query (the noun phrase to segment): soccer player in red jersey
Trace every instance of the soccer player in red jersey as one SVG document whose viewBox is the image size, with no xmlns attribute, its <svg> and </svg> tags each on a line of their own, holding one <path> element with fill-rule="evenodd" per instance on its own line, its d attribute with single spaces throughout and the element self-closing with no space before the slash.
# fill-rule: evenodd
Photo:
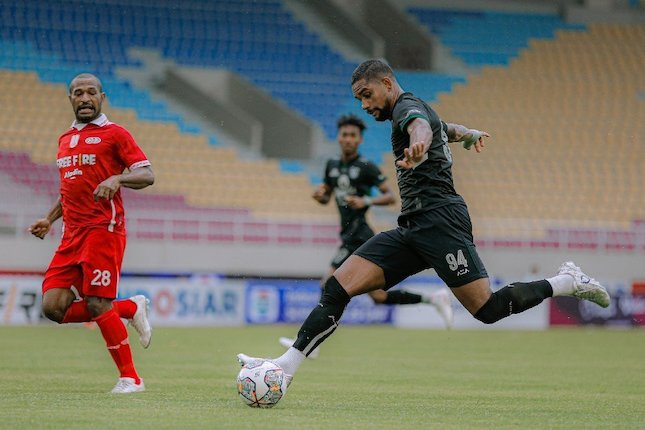
<svg viewBox="0 0 645 430">
<path fill-rule="evenodd" d="M 60 196 L 47 215 L 33 223 L 29 229 L 35 237 L 44 238 L 57 218 L 63 217 L 63 232 L 61 242 L 45 274 L 42 288 L 43 292 L 42 309 L 45 316 L 58 323 L 96 322 L 121 376 L 112 393 L 128 393 L 144 391 L 145 387 L 134 366 L 127 330 L 121 318 L 129 319 L 139 334 L 142 346 L 147 349 L 151 336 L 151 329 L 147 319 L 147 300 L 143 295 L 124 300 L 116 300 L 121 265 L 126 243 L 125 217 L 120 187 L 141 189 L 153 184 L 154 175 L 146 156 L 126 129 L 109 121 L 101 109 L 105 97 L 100 80 L 92 74 L 80 74 L 73 79 L 69 88 L 69 97 L 76 119 L 69 130 L 61 135 L 58 141 L 57 165 L 60 173 Z"/>
</svg>

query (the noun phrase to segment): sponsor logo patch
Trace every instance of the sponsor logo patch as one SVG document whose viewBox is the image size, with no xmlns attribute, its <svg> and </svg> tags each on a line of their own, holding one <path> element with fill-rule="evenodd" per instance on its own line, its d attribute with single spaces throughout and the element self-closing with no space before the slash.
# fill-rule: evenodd
<svg viewBox="0 0 645 430">
<path fill-rule="evenodd" d="M 101 138 L 99 137 L 88 137 L 85 139 L 85 143 L 88 144 L 97 144 L 101 142 Z"/>
<path fill-rule="evenodd" d="M 72 148 L 76 147 L 78 144 L 78 140 L 79 142 L 80 135 L 76 134 L 72 136 L 70 142 L 69 147 Z"/>
<path fill-rule="evenodd" d="M 421 111 L 417 109 L 411 109 L 406 113 L 405 117 L 406 119 L 412 115 L 414 114 L 418 114 L 423 115 Z"/>
</svg>

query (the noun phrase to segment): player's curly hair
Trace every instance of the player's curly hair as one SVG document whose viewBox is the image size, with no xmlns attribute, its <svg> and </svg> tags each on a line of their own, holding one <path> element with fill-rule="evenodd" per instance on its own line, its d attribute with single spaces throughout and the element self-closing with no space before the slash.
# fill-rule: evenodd
<svg viewBox="0 0 645 430">
<path fill-rule="evenodd" d="M 393 77 L 394 73 L 392 69 L 384 60 L 376 59 L 370 59 L 372 60 L 367 60 L 360 64 L 354 71 L 352 75 L 352 85 L 356 82 L 362 79 L 369 81 L 387 76 Z"/>
<path fill-rule="evenodd" d="M 347 114 L 340 117 L 337 121 L 337 130 L 346 125 L 352 125 L 358 127 L 362 136 L 363 132 L 367 127 L 363 120 L 354 114 Z"/>
</svg>

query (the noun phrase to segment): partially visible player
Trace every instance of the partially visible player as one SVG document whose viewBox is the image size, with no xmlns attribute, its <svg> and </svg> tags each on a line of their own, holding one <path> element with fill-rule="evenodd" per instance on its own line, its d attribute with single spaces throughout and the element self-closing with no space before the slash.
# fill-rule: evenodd
<svg viewBox="0 0 645 430">
<path fill-rule="evenodd" d="M 45 217 L 34 222 L 28 230 L 35 236 L 44 239 L 55 221 L 62 216 L 64 225 L 61 242 L 45 274 L 42 288 L 43 292 L 42 309 L 45 316 L 58 323 L 96 322 L 121 376 L 112 393 L 130 393 L 144 391 L 145 387 L 134 366 L 127 330 L 121 318 L 129 319 L 140 336 L 140 342 L 145 349 L 149 346 L 152 331 L 147 318 L 147 300 L 143 295 L 124 300 L 116 300 L 121 266 L 126 243 L 125 217 L 120 187 L 140 189 L 153 184 L 154 175 L 146 156 L 126 129 L 109 121 L 101 109 L 106 96 L 97 77 L 90 74 L 80 74 L 70 82 L 69 97 L 76 119 L 70 129 L 59 137 L 57 159 L 60 176 L 60 196 Z"/>
<path fill-rule="evenodd" d="M 395 203 L 396 199 L 384 176 L 375 164 L 361 156 L 358 150 L 363 141 L 363 134 L 366 126 L 360 118 L 352 114 L 339 117 L 337 124 L 338 131 L 337 138 L 341 151 L 340 157 L 328 160 L 325 170 L 324 182 L 314 192 L 312 197 L 325 206 L 334 196 L 340 216 L 341 226 L 340 236 L 342 243 L 336 255 L 331 262 L 329 270 L 321 281 L 321 290 L 331 275 L 349 256 L 374 235 L 374 231 L 368 224 L 365 217 L 370 205 L 390 205 Z M 422 295 L 399 290 L 389 291 L 380 289 L 367 293 L 376 304 L 412 304 L 425 303 L 435 305 L 447 324 L 451 324 L 450 298 L 448 290 L 441 290 L 432 294 Z M 374 187 L 378 188 L 381 194 L 371 198 L 371 191 Z"/>
<path fill-rule="evenodd" d="M 464 200 L 455 190 L 452 177 L 452 158 L 449 142 L 460 142 L 480 152 L 489 133 L 443 122 L 435 111 L 422 100 L 402 89 L 388 64 L 380 60 L 368 60 L 358 66 L 352 76 L 352 92 L 364 109 L 378 121 L 391 121 L 391 140 L 396 163 L 398 184 L 401 194 L 402 205 L 398 228 L 380 233 L 368 241 L 342 264 L 327 281 L 323 298 L 305 320 L 292 347 L 274 361 L 291 378 L 308 354 L 334 332 L 347 305 L 354 296 L 378 289 L 389 288 L 404 279 L 425 269 L 433 268 L 465 308 L 478 320 L 486 324 L 492 324 L 513 314 L 519 314 L 539 304 L 550 296 L 570 296 L 608 307 L 611 299 L 604 287 L 571 262 L 564 262 L 554 277 L 528 282 L 515 282 L 492 292 L 487 273 L 475 247 L 470 217 Z M 237 359 L 243 364 L 255 358 L 240 353 Z"/>
<path fill-rule="evenodd" d="M 340 237 L 342 242 L 325 275 L 321 281 L 321 297 L 326 281 L 345 260 L 364 243 L 374 236 L 374 232 L 367 222 L 365 217 L 370 205 L 390 205 L 395 203 L 396 199 L 383 174 L 375 164 L 360 155 L 359 148 L 363 141 L 363 135 L 367 125 L 358 117 L 352 114 L 341 116 L 337 122 L 337 140 L 340 147 L 340 157 L 329 159 L 326 164 L 323 183 L 314 192 L 312 197 L 321 204 L 326 205 L 334 198 L 339 212 L 341 226 Z M 387 291 L 381 289 L 368 292 L 374 303 L 400 305 L 426 303 L 434 306 L 448 327 L 452 325 L 453 313 L 451 306 L 449 290 L 445 289 L 423 295 L 401 290 Z M 281 336 L 280 343 L 289 348 L 295 340 Z M 379 189 L 380 195 L 372 197 L 371 192 L 374 187 Z M 317 348 L 308 356 L 314 358 L 318 353 Z"/>
</svg>

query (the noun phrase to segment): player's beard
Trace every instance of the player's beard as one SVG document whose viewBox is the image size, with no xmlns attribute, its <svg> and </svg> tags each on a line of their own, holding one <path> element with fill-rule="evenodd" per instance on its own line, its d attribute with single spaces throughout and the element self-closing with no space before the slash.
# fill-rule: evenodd
<svg viewBox="0 0 645 430">
<path fill-rule="evenodd" d="M 391 110 L 389 104 L 386 103 L 382 108 L 378 108 L 374 109 L 374 112 L 378 114 L 377 115 L 373 115 L 376 121 L 382 122 L 387 120 L 391 118 Z"/>
</svg>

